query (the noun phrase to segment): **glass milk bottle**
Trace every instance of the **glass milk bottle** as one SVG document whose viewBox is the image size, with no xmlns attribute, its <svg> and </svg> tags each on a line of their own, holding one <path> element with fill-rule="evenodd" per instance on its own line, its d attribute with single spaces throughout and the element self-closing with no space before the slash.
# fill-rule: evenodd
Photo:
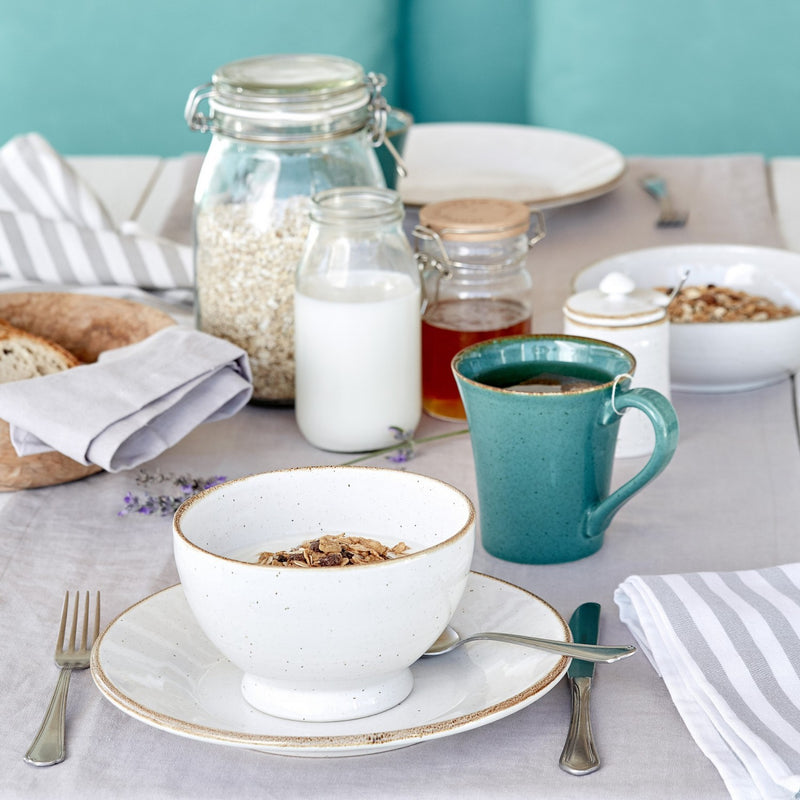
<svg viewBox="0 0 800 800">
<path fill-rule="evenodd" d="M 417 265 L 402 226 L 404 210 L 397 192 L 369 187 L 332 188 L 315 195 L 311 200 L 309 236 L 295 278 L 295 357 L 296 375 L 295 408 L 297 423 L 306 440 L 318 448 L 341 452 L 360 452 L 389 446 L 396 441 L 393 429 L 415 430 L 421 414 L 420 280 Z"/>
<path fill-rule="evenodd" d="M 541 212 L 535 211 L 537 222 L 535 233 L 530 233 L 531 211 L 525 204 L 496 198 L 463 198 L 426 205 L 420 211 L 420 223 L 413 232 L 417 240 L 418 257 L 423 273 L 425 305 L 422 324 L 423 376 L 423 410 L 431 416 L 452 421 L 466 420 L 466 416 L 450 364 L 456 353 L 465 347 L 490 338 L 530 333 L 532 322 L 531 296 L 532 280 L 527 268 L 527 256 L 532 245 L 544 236 L 544 220 Z"/>
<path fill-rule="evenodd" d="M 650 289 L 637 289 L 632 279 L 623 273 L 613 272 L 603 277 L 598 288 L 577 293 L 568 298 L 563 308 L 565 333 L 607 341 L 627 349 L 636 359 L 636 367 L 632 385 L 654 389 L 670 399 L 668 304 L 671 298 L 662 292 Z M 633 457 L 646 455 L 653 451 L 654 439 L 653 426 L 642 413 L 628 410 L 621 419 L 615 455 L 619 457 Z"/>
</svg>

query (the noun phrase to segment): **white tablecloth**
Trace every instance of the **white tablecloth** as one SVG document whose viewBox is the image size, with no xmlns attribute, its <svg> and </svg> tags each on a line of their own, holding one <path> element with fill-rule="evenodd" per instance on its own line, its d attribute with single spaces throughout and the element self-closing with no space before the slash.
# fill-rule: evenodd
<svg viewBox="0 0 800 800">
<path fill-rule="evenodd" d="M 6 644 L 0 656 L 0 720 L 0 797 L 7 798 L 478 798 L 720 798 L 728 796 L 718 773 L 693 742 L 662 682 L 642 655 L 598 669 L 593 696 L 593 723 L 603 768 L 580 779 L 562 772 L 557 764 L 569 721 L 569 694 L 564 684 L 518 714 L 469 732 L 381 754 L 341 759 L 300 759 L 261 754 L 178 737 L 147 726 L 112 707 L 98 692 L 87 673 L 74 674 L 68 707 L 68 759 L 58 766 L 39 770 L 22 762 L 56 680 L 51 654 L 63 592 L 68 588 L 101 589 L 106 623 L 141 598 L 178 581 L 171 554 L 169 518 L 117 514 L 135 478 L 132 474 L 100 474 L 73 484 L 9 495 L 0 513 L 0 635 Z M 788 381 L 754 392 L 715 396 L 674 393 L 682 430 L 678 451 L 667 471 L 616 515 L 600 553 L 577 563 L 543 566 L 515 565 L 476 551 L 474 568 L 536 592 L 567 618 L 579 603 L 594 599 L 602 604 L 601 639 L 609 643 L 628 643 L 631 634 L 620 622 L 611 596 L 618 584 L 630 574 L 746 569 L 799 560 L 800 461 L 793 409 L 793 385 Z M 607 196 L 547 213 L 548 235 L 529 257 L 536 291 L 535 330 L 561 330 L 561 309 L 572 273 L 596 259 L 640 247 L 692 242 L 781 244 L 781 229 L 772 211 L 766 165 L 757 157 L 692 159 L 632 159 L 624 184 Z M 344 458 L 313 449 L 297 432 L 292 410 L 250 407 L 232 419 L 201 427 L 149 467 L 154 470 L 231 478 L 253 472 L 299 465 L 340 463 Z M 458 437 L 422 447 L 407 468 L 449 481 L 477 499 L 468 437 Z M 692 215 L 686 229 L 655 229 L 655 205 L 636 185 L 637 175 L 653 168 L 665 174 Z M 174 213 L 179 173 L 152 224 L 179 225 L 184 213 Z M 453 425 L 424 417 L 418 436 L 453 430 Z M 615 480 L 621 481 L 642 466 L 639 459 L 617 461 Z"/>
</svg>

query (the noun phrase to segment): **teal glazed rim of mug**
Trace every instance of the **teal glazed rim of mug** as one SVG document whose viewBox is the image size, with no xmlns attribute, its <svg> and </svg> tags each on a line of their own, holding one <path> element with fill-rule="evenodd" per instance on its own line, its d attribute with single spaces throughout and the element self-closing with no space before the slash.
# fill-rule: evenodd
<svg viewBox="0 0 800 800">
<path fill-rule="evenodd" d="M 570 394 L 580 394 L 603 390 L 613 386 L 622 376 L 633 377 L 636 367 L 636 360 L 632 353 L 623 347 L 602 340 L 563 334 L 524 334 L 516 336 L 503 337 L 482 341 L 467 347 L 456 353 L 451 362 L 452 371 L 468 383 L 503 394 L 544 397 L 564 397 L 560 393 L 546 392 L 527 392 L 494 386 L 483 382 L 479 377 L 492 369 L 525 361 L 537 362 L 559 360 L 563 362 L 585 363 L 578 359 L 568 357 L 572 351 L 565 349 L 562 359 L 547 358 L 543 353 L 538 357 L 529 353 L 526 358 L 510 359 L 501 355 L 518 344 L 521 355 L 526 344 L 533 348 L 537 343 L 548 343 L 555 344 L 559 342 L 583 345 L 581 352 L 585 353 L 587 348 L 597 353 L 604 354 L 608 360 L 623 360 L 628 363 L 617 369 L 604 369 L 601 365 L 597 367 L 613 376 L 606 382 L 575 390 Z M 469 363 L 472 358 L 475 362 L 475 368 L 471 374 L 466 374 L 462 366 Z M 484 351 L 494 351 L 498 356 L 490 362 Z"/>
</svg>

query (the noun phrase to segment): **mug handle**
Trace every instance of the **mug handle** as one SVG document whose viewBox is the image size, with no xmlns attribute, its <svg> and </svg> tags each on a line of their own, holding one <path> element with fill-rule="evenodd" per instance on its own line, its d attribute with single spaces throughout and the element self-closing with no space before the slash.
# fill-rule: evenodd
<svg viewBox="0 0 800 800">
<path fill-rule="evenodd" d="M 645 413 L 652 423 L 655 433 L 655 444 L 652 454 L 643 469 L 589 511 L 585 533 L 586 538 L 593 538 L 602 534 L 615 514 L 624 503 L 662 472 L 672 458 L 677 447 L 679 432 L 679 425 L 675 409 L 666 397 L 653 389 L 645 388 L 636 388 L 625 391 L 617 387 L 616 393 L 608 403 L 608 415 L 617 415 L 620 409 L 629 407 L 638 409 Z"/>
</svg>

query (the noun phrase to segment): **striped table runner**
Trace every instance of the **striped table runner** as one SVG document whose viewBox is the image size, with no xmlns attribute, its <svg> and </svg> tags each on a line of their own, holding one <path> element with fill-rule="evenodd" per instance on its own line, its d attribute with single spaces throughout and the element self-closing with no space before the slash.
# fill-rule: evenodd
<svg viewBox="0 0 800 800">
<path fill-rule="evenodd" d="M 117 229 L 101 202 L 53 148 L 39 134 L 28 134 L 12 139 L 0 149 L 0 268 L 11 278 L 48 283 L 84 286 L 119 285 L 153 289 L 191 288 L 193 270 L 191 248 L 163 239 L 140 235 L 125 229 Z"/>
<path fill-rule="evenodd" d="M 614 593 L 622 621 L 626 623 L 666 685 L 677 708 L 698 745 L 715 764 L 733 798 L 793 798 L 800 790 L 800 563 L 741 572 L 628 577 Z"/>
</svg>

